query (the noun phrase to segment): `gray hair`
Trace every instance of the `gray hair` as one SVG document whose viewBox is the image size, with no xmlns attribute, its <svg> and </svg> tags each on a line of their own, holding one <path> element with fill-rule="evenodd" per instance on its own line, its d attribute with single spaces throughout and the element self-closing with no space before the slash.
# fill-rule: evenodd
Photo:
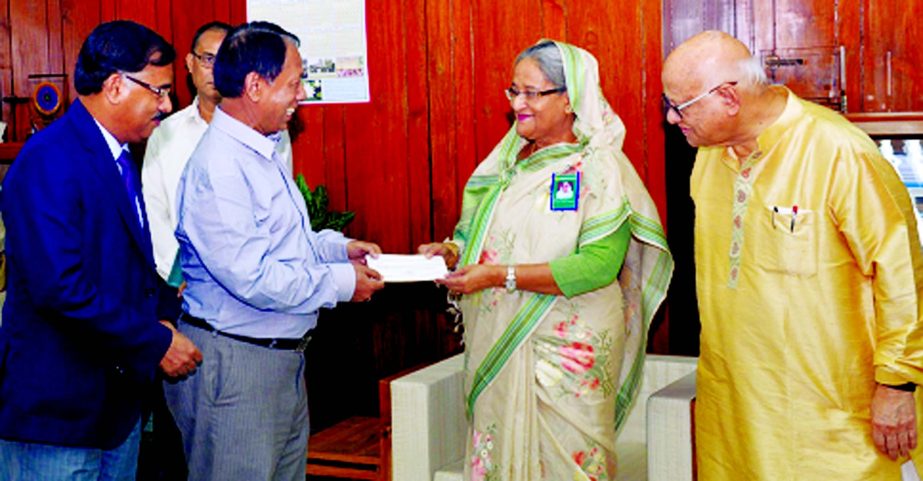
<svg viewBox="0 0 923 481">
<path fill-rule="evenodd" d="M 556 44 L 550 41 L 546 41 L 532 46 L 526 49 L 516 57 L 516 64 L 525 59 L 530 58 L 536 61 L 540 69 L 547 79 L 557 88 L 567 88 L 562 56 Z"/>
<path fill-rule="evenodd" d="M 755 86 L 765 86 L 769 84 L 767 75 L 760 58 L 753 55 L 747 59 L 740 61 L 737 67 L 740 75 L 739 82 L 746 85 Z"/>
<path fill-rule="evenodd" d="M 725 82 L 736 81 L 739 87 L 749 88 L 760 90 L 767 87 L 769 83 L 765 70 L 759 57 L 751 56 L 744 59 L 735 60 L 728 64 L 728 68 L 704 68 L 702 78 L 704 84 L 713 86 Z"/>
</svg>

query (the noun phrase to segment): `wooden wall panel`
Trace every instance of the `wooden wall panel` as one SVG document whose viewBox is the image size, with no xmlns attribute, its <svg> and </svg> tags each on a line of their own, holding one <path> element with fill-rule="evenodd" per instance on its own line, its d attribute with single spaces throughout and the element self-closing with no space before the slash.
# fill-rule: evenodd
<svg viewBox="0 0 923 481">
<path fill-rule="evenodd" d="M 836 2 L 827 1 L 777 0 L 773 2 L 752 1 L 751 5 L 753 9 L 753 18 L 757 51 L 771 49 L 775 46 L 780 49 L 821 47 L 832 46 L 835 39 Z"/>
<path fill-rule="evenodd" d="M 171 15 L 172 27 L 172 38 L 168 36 L 177 52 L 177 61 L 174 65 L 174 89 L 180 106 L 188 105 L 192 101 L 193 93 L 190 89 L 188 72 L 185 62 L 186 55 L 190 53 L 190 45 L 194 34 L 200 25 L 213 20 L 228 21 L 227 17 L 218 17 L 215 11 L 215 1 L 197 1 L 184 3 L 182 8 L 174 8 Z"/>
<path fill-rule="evenodd" d="M 640 101 L 640 116 L 642 120 L 643 138 L 642 142 L 643 150 L 642 157 L 645 165 L 643 178 L 647 184 L 652 198 L 657 205 L 664 226 L 666 226 L 667 208 L 666 189 L 665 144 L 660 97 L 663 91 L 661 77 L 662 30 L 658 27 L 662 22 L 662 8 L 658 4 L 650 2 L 642 2 L 641 11 L 641 38 L 642 52 L 641 63 L 643 67 L 642 89 L 643 95 Z"/>
<path fill-rule="evenodd" d="M 102 21 L 100 5 L 86 5 L 86 1 L 76 0 L 62 0 L 62 8 L 63 60 L 63 71 L 68 75 L 69 93 L 68 99 L 72 101 L 76 99 L 77 93 L 73 86 L 73 78 L 74 70 L 81 45 L 92 30 Z"/>
<path fill-rule="evenodd" d="M 865 0 L 839 0 L 837 13 L 838 21 L 836 34 L 838 45 L 844 47 L 845 57 L 845 80 L 847 100 L 846 111 L 851 112 L 860 111 L 864 102 L 862 98 L 862 80 L 864 73 L 861 67 L 864 51 L 861 18 L 857 13 L 866 8 L 860 6 Z M 855 14 L 850 14 L 846 12 L 858 12 Z"/>
<path fill-rule="evenodd" d="M 541 0 L 541 7 L 542 25 L 545 38 L 557 40 L 567 38 L 567 32 L 568 4 L 557 0 Z"/>
<path fill-rule="evenodd" d="M 405 25 L 403 37 L 406 51 L 405 58 L 408 65 L 414 65 L 418 67 L 407 69 L 405 88 L 408 115 L 407 136 L 406 189 L 409 193 L 409 251 L 413 251 L 418 245 L 432 240 L 432 226 L 431 203 L 432 194 L 429 158 L 430 142 L 416 141 L 414 139 L 430 139 L 429 116 L 429 94 L 427 90 L 428 69 L 427 64 L 426 0 L 405 0 L 404 12 L 414 12 L 410 15 L 404 15 Z"/>
<path fill-rule="evenodd" d="M 12 94 L 12 75 L 13 71 L 12 56 L 11 34 L 10 15 L 10 0 L 0 0 L 0 98 L 8 96 Z M 3 101 L 0 105 L 0 119 L 9 124 L 13 106 Z M 13 125 L 8 125 L 8 131 L 4 134 L 8 140 L 14 139 L 15 134 L 10 131 Z"/>
<path fill-rule="evenodd" d="M 60 1 L 50 0 L 40 2 L 25 0 L 11 0 L 9 5 L 11 60 L 12 95 L 21 98 L 28 98 L 31 94 L 35 83 L 29 80 L 29 75 L 61 73 L 63 67 L 61 25 L 61 10 Z M 31 128 L 31 107 L 27 102 L 16 105 L 16 112 L 12 115 L 16 117 L 15 139 L 20 140 L 27 136 Z"/>
<path fill-rule="evenodd" d="M 643 139 L 644 119 L 640 114 L 644 100 L 643 91 L 642 45 L 640 14 L 641 10 L 639 2 L 620 0 L 615 1 L 599 0 L 590 0 L 572 4 L 568 14 L 569 32 L 574 32 L 569 40 L 593 53 L 598 61 L 602 86 L 612 107 L 626 125 L 626 139 L 633 137 Z M 627 142 L 623 149 L 643 179 L 646 174 L 643 142 Z M 596 22 L 602 11 L 612 15 L 618 14 L 619 22 Z"/>
<path fill-rule="evenodd" d="M 473 46 L 472 50 L 474 83 L 477 89 L 474 132 L 477 162 L 485 157 L 511 126 L 511 113 L 510 104 L 503 91 L 510 84 L 512 73 L 512 63 L 519 52 L 546 35 L 541 30 L 541 3 L 537 0 L 502 1 L 490 0 L 477 0 L 473 3 Z M 471 172 L 461 172 L 465 178 Z"/>
<path fill-rule="evenodd" d="M 413 247 L 410 238 L 411 189 L 423 187 L 410 185 L 408 172 L 410 165 L 410 145 L 415 140 L 410 138 L 410 91 L 425 86 L 410 83 L 407 64 L 395 59 L 407 59 L 410 44 L 424 42 L 423 32 L 408 27 L 422 12 L 422 4 L 415 5 L 403 2 L 385 2 L 367 10 L 367 22 L 378 27 L 368 30 L 369 73 L 381 79 L 371 84 L 373 102 L 346 110 L 346 146 L 347 182 L 349 186 L 348 207 L 367 217 L 352 229 L 361 238 L 381 240 L 384 249 L 391 251 L 406 251 Z"/>
<path fill-rule="evenodd" d="M 350 192 L 346 179 L 347 166 L 346 159 L 346 107 L 334 106 L 324 108 L 323 124 L 317 128 L 322 129 L 324 142 L 321 158 L 322 162 L 318 167 L 322 168 L 326 179 L 325 184 L 330 192 L 332 209 L 343 210 L 348 208 L 347 197 Z M 311 150 L 308 155 L 297 155 L 296 158 L 305 163 L 310 163 L 313 168 L 316 164 L 312 159 L 316 156 Z"/>
<path fill-rule="evenodd" d="M 464 180 L 459 179 L 456 152 L 458 148 L 457 139 L 453 133 L 465 128 L 468 136 L 472 133 L 470 120 L 464 123 L 458 122 L 458 96 L 473 87 L 469 78 L 458 78 L 456 71 L 460 53 L 462 61 L 468 57 L 453 49 L 457 40 L 468 38 L 463 35 L 457 35 L 456 29 L 470 32 L 470 17 L 459 19 L 456 15 L 458 5 L 469 2 L 458 0 L 448 0 L 448 5 L 438 5 L 434 2 L 427 3 L 427 42 L 431 60 L 426 63 L 430 112 L 430 162 L 433 182 L 431 186 L 432 208 L 434 214 L 433 239 L 440 240 L 450 235 L 454 225 L 451 219 L 457 219 L 459 212 L 458 200 Z M 473 149 L 467 153 L 474 158 Z M 456 24 L 461 19 L 461 25 Z"/>
<path fill-rule="evenodd" d="M 440 240 L 451 235 L 460 211 L 461 196 L 468 177 L 480 161 L 477 139 L 475 135 L 475 122 L 478 103 L 484 95 L 474 80 L 474 71 L 484 66 L 476 66 L 473 56 L 475 28 L 473 8 L 469 2 L 461 0 L 454 0 L 453 5 L 452 18 L 453 26 L 452 65 L 454 82 L 446 88 L 454 94 L 453 114 L 456 118 L 450 133 L 454 136 L 454 166 L 453 177 L 444 179 L 434 174 L 433 179 L 434 186 L 455 181 L 456 191 L 455 203 L 456 215 L 449 217 L 443 214 L 441 210 L 434 210 L 435 224 L 448 226 L 447 230 L 435 230 L 433 240 Z"/>
</svg>

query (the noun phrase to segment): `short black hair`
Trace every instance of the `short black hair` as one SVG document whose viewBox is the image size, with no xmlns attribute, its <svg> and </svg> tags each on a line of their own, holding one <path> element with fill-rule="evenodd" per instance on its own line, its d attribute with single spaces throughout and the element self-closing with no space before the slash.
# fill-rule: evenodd
<svg viewBox="0 0 923 481">
<path fill-rule="evenodd" d="M 195 52 L 195 49 L 200 38 L 206 32 L 215 30 L 220 31 L 227 35 L 233 28 L 230 24 L 219 21 L 211 21 L 199 27 L 194 34 L 190 47 L 190 52 Z"/>
<path fill-rule="evenodd" d="M 151 29 L 131 21 L 119 20 L 100 24 L 93 30 L 84 42 L 79 52 L 75 68 L 74 81 L 77 92 L 82 95 L 99 93 L 105 80 L 115 72 L 139 72 L 149 65 L 164 66 L 172 64 L 176 57 L 175 49 L 162 37 Z"/>
<path fill-rule="evenodd" d="M 223 41 L 216 56 L 214 68 L 214 85 L 223 98 L 237 98 L 242 95 L 245 77 L 251 72 L 255 72 L 269 82 L 274 81 L 281 71 L 284 64 L 287 50 L 286 41 L 292 42 L 296 47 L 301 44 L 298 37 L 275 24 L 263 21 L 244 23 L 232 30 Z"/>
</svg>

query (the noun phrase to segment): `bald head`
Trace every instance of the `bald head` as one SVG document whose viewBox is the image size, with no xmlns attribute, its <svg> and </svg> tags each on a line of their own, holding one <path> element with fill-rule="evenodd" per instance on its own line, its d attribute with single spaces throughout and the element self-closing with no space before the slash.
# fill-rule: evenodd
<svg viewBox="0 0 923 481">
<path fill-rule="evenodd" d="M 731 146 L 742 158 L 756 148 L 758 135 L 779 116 L 785 107 L 787 91 L 770 88 L 760 60 L 754 57 L 743 43 L 726 33 L 718 31 L 705 31 L 694 36 L 677 47 L 665 60 L 662 75 L 665 96 L 673 106 L 667 112 L 667 122 L 678 125 L 691 146 Z"/>
<path fill-rule="evenodd" d="M 724 32 L 718 31 L 705 31 L 692 37 L 677 47 L 666 59 L 663 69 L 663 83 L 668 87 L 681 84 L 696 91 L 726 82 L 735 81 L 741 86 L 766 87 L 766 77 L 758 58 L 753 58 L 748 48 L 740 41 Z"/>
</svg>

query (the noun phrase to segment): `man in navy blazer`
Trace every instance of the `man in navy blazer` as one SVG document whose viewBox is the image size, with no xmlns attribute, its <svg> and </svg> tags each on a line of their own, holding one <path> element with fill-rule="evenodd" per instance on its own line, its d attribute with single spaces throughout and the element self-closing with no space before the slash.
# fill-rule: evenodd
<svg viewBox="0 0 923 481">
<path fill-rule="evenodd" d="M 194 345 L 157 316 L 157 281 L 148 226 L 135 165 L 130 160 L 127 144 L 145 139 L 172 107 L 169 97 L 175 51 L 161 36 L 134 22 L 118 21 L 98 25 L 85 41 L 78 56 L 74 79 L 79 98 L 62 118 L 30 138 L 5 177 L 0 204 L 7 231 L 9 288 L 0 328 L 0 480 L 134 480 L 140 434 L 140 400 L 159 366 L 169 376 L 183 376 L 193 371 L 202 356 Z"/>
</svg>

